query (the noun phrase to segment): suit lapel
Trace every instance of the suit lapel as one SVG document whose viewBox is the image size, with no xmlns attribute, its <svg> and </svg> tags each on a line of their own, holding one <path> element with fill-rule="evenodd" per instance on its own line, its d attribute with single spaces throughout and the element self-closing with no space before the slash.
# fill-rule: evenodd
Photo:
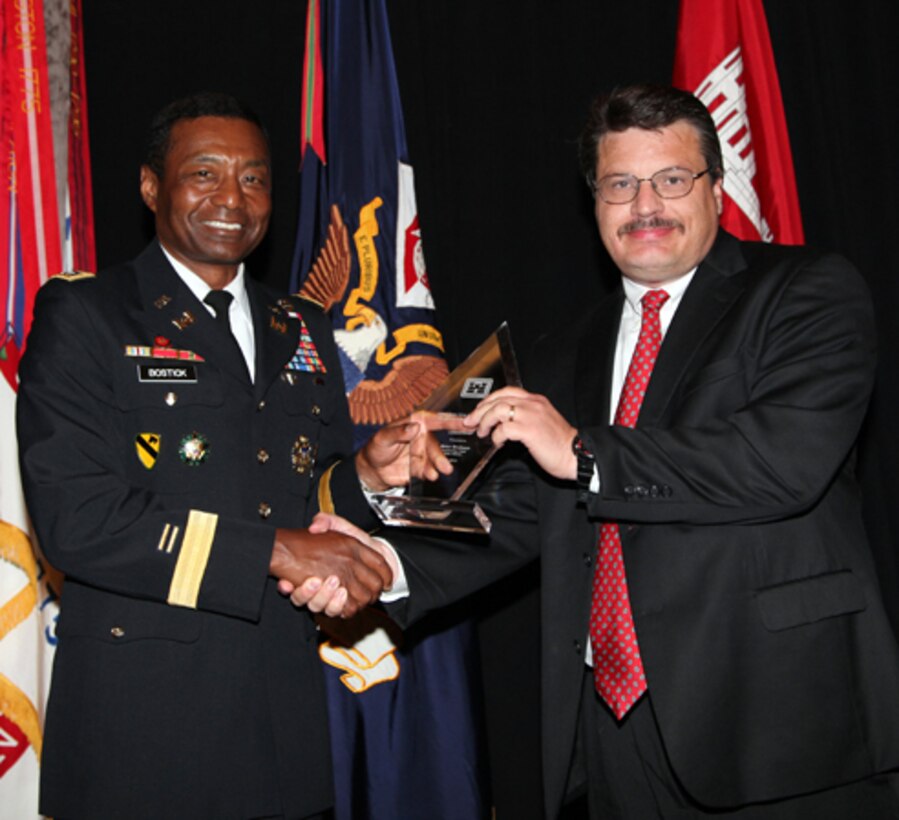
<svg viewBox="0 0 899 820">
<path fill-rule="evenodd" d="M 603 300 L 598 307 L 588 326 L 590 331 L 578 342 L 575 378 L 576 400 L 576 427 L 582 427 L 608 424 L 611 404 L 611 377 L 624 296 L 621 288 Z"/>
<path fill-rule="evenodd" d="M 705 340 L 723 319 L 745 287 L 744 279 L 738 275 L 746 266 L 738 241 L 720 230 L 718 238 L 709 254 L 699 267 L 686 291 L 664 338 L 640 412 L 638 426 L 652 426 L 660 421 L 666 410 L 678 384 L 683 378 L 697 352 L 704 348 Z"/>
</svg>

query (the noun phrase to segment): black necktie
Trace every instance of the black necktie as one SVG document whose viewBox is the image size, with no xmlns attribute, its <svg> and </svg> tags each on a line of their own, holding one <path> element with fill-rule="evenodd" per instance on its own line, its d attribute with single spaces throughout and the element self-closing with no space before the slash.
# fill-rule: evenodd
<svg viewBox="0 0 899 820">
<path fill-rule="evenodd" d="M 238 342 L 232 331 L 229 316 L 230 305 L 234 298 L 233 294 L 225 290 L 210 290 L 203 301 L 211 307 L 215 313 L 215 321 L 232 341 L 240 357 L 240 361 L 244 364 L 244 371 L 249 379 L 249 372 L 246 368 L 246 360 Z"/>
<path fill-rule="evenodd" d="M 234 298 L 233 294 L 225 290 L 210 290 L 204 299 L 205 303 L 212 307 L 217 322 L 227 333 L 232 334 L 229 316 L 230 305 Z"/>
</svg>

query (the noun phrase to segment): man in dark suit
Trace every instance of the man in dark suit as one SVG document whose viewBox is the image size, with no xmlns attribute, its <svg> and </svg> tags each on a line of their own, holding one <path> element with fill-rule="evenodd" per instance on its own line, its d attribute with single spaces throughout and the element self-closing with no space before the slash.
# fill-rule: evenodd
<svg viewBox="0 0 899 820">
<path fill-rule="evenodd" d="M 875 358 L 872 309 L 863 280 L 844 259 L 807 250 L 740 242 L 717 227 L 722 201 L 722 159 L 714 122 L 695 96 L 670 88 L 634 85 L 597 100 L 582 142 L 583 164 L 596 199 L 596 218 L 603 242 L 622 274 L 622 286 L 562 334 L 542 340 L 525 369 L 526 390 L 505 387 L 484 401 L 466 422 L 498 443 L 524 443 L 532 464 L 514 447 L 478 496 L 494 524 L 487 549 L 445 539 L 411 545 L 401 531 L 392 535 L 409 587 L 405 618 L 455 599 L 539 553 L 542 570 L 542 734 L 547 817 L 556 817 L 567 795 L 585 789 L 594 818 L 899 818 L 894 770 L 899 766 L 899 652 L 883 609 L 860 513 L 854 447 L 872 386 Z"/>
<path fill-rule="evenodd" d="M 326 710 L 314 621 L 277 593 L 278 578 L 300 585 L 315 605 L 318 593 L 346 616 L 377 598 L 390 575 L 380 555 L 357 540 L 335 532 L 312 534 L 306 528 L 317 510 L 337 511 L 366 526 L 374 521 L 359 482 L 378 488 L 404 435 L 401 425 L 372 441 L 359 458 L 351 459 L 351 426 L 329 321 L 315 303 L 273 293 L 244 276 L 243 261 L 266 233 L 271 207 L 269 146 L 256 116 L 226 95 L 202 94 L 171 104 L 152 125 L 146 163 L 141 170 L 141 195 L 156 217 L 157 239 L 137 259 L 101 273 L 58 276 L 41 289 L 20 376 L 19 441 L 27 502 L 39 540 L 50 562 L 66 575 L 42 761 L 41 812 L 62 818 L 302 818 L 324 811 L 333 802 Z"/>
</svg>

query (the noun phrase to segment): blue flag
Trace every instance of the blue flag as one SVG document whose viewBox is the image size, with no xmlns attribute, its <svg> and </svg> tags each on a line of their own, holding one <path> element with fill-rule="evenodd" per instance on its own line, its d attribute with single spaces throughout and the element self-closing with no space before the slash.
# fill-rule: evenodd
<svg viewBox="0 0 899 820">
<path fill-rule="evenodd" d="M 434 323 L 434 305 L 428 282 L 384 0 L 309 0 L 303 83 L 300 216 L 290 289 L 320 302 L 331 315 L 359 446 L 380 426 L 409 414 L 447 375 L 442 338 Z M 466 622 L 407 641 L 385 615 L 369 609 L 362 619 L 353 619 L 344 634 L 321 643 L 320 654 L 326 666 L 336 789 L 335 820 L 475 820 L 489 815 L 488 784 L 482 726 L 479 671 L 473 624 Z"/>
</svg>

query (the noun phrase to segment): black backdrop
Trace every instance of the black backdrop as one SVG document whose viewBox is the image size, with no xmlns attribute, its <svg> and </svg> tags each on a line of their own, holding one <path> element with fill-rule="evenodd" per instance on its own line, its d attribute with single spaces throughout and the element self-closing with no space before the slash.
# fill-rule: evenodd
<svg viewBox="0 0 899 820">
<path fill-rule="evenodd" d="M 677 14 L 677 0 L 555 0 L 388 0 L 411 158 L 414 165 L 428 269 L 451 362 L 456 362 L 504 319 L 510 322 L 517 347 L 523 352 L 537 333 L 567 321 L 574 306 L 595 301 L 615 277 L 592 226 L 591 203 L 577 172 L 574 144 L 590 96 L 619 82 L 670 80 Z M 899 627 L 899 566 L 894 545 L 899 534 L 899 514 L 893 501 L 899 487 L 899 441 L 891 411 L 897 396 L 899 277 L 899 232 L 892 224 L 899 192 L 895 124 L 897 58 L 889 4 L 873 0 L 767 0 L 766 7 L 791 139 L 807 243 L 843 252 L 863 271 L 875 297 L 880 337 L 879 379 L 864 436 L 860 462 L 868 522 L 891 617 Z M 275 215 L 270 235 L 251 261 L 252 274 L 280 287 L 287 285 L 296 219 L 299 95 L 305 2 L 298 0 L 155 0 L 83 0 L 98 255 L 101 266 L 133 256 L 153 233 L 137 193 L 142 134 L 151 113 L 175 96 L 204 88 L 229 91 L 249 101 L 270 126 L 275 162 Z M 536 571 L 532 568 L 471 605 L 480 617 L 498 818 L 539 817 L 536 785 Z M 501 745 L 517 749 L 513 765 Z"/>
</svg>

